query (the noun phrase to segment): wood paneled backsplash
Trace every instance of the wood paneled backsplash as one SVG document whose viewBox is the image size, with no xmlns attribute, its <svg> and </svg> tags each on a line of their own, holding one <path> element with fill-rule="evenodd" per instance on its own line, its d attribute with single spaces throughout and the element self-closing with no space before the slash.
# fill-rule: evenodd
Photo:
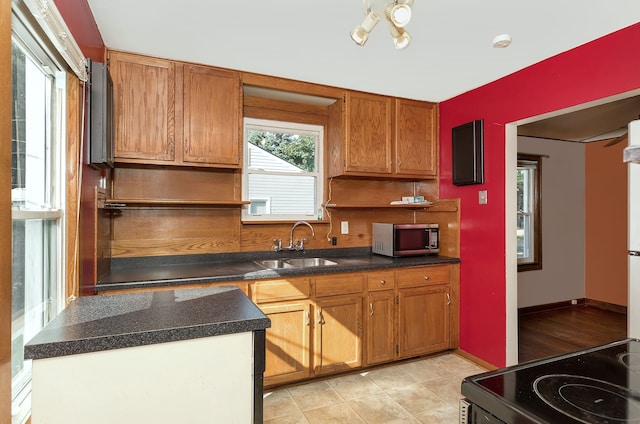
<svg viewBox="0 0 640 424">
<path fill-rule="evenodd" d="M 292 222 L 264 223 L 242 223 L 240 207 L 194 207 L 142 206 L 112 211 L 112 234 L 111 253 L 113 258 L 250 251 L 269 251 L 274 238 L 279 238 L 288 245 Z M 441 225 L 441 255 L 458 256 L 459 248 L 458 230 L 459 216 L 457 201 L 449 201 L 433 211 L 389 208 L 329 208 L 324 221 L 310 221 L 315 230 L 315 237 L 311 237 L 309 230 L 303 227 L 296 229 L 295 238 L 307 237 L 311 240 L 304 245 L 309 249 L 370 246 L 371 240 L 371 222 L 433 222 Z M 188 199 L 208 200 L 241 199 L 241 173 L 237 171 L 219 171 L 196 169 L 117 167 L 113 174 L 113 199 L 140 199 L 157 200 Z M 332 203 L 355 203 L 384 205 L 405 195 L 419 194 L 430 200 L 438 198 L 436 181 L 419 182 L 376 180 L 362 180 L 334 179 L 327 188 L 327 198 Z M 340 221 L 349 221 L 349 235 L 340 234 Z M 332 246 L 330 242 L 332 236 L 337 237 L 337 246 Z"/>
</svg>

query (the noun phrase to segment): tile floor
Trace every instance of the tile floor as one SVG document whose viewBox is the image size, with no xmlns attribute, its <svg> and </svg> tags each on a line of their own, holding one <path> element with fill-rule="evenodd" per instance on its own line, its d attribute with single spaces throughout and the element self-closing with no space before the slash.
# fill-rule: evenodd
<svg viewBox="0 0 640 424">
<path fill-rule="evenodd" d="M 455 354 L 449 353 L 443 355 L 372 369 L 289 387 L 266 391 L 264 395 L 264 424 L 362 423 L 375 424 L 423 423 L 428 424 L 442 423 L 451 424 L 459 423 L 458 412 L 458 402 L 461 397 L 460 386 L 463 377 L 486 371 L 487 370 Z"/>
</svg>

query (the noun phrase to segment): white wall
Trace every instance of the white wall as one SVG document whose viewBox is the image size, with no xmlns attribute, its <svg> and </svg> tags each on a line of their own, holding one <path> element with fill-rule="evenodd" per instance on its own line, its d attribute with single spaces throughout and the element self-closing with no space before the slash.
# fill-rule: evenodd
<svg viewBox="0 0 640 424">
<path fill-rule="evenodd" d="M 518 308 L 558 302 L 585 297 L 585 146 L 581 144 L 527 137 L 518 137 L 518 152 L 550 156 L 542 160 L 542 214 L 543 270 L 518 272 Z"/>
<path fill-rule="evenodd" d="M 253 422 L 253 332 L 243 332 L 224 335 L 49 358 L 33 360 L 32 424 L 45 424 L 174 423 L 188 424 L 213 423 L 249 424 Z"/>
</svg>

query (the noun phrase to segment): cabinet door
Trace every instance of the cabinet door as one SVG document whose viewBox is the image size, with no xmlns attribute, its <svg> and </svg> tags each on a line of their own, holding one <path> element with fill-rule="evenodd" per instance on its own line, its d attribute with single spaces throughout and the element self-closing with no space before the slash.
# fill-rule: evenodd
<svg viewBox="0 0 640 424">
<path fill-rule="evenodd" d="M 433 177 L 437 176 L 438 156 L 437 117 L 437 106 L 433 103 L 402 99 L 396 99 L 395 118 L 395 163 L 394 172 L 399 175 L 406 176 Z"/>
<path fill-rule="evenodd" d="M 171 61 L 117 52 L 110 52 L 110 71 L 114 86 L 114 159 L 127 162 L 154 161 L 173 161 L 175 157 L 175 135 L 176 64 Z"/>
<path fill-rule="evenodd" d="M 315 315 L 316 321 L 314 343 L 314 362 L 316 374 L 324 374 L 362 366 L 362 295 L 350 296 L 335 296 L 316 301 L 317 310 Z"/>
<path fill-rule="evenodd" d="M 426 286 L 399 290 L 398 320 L 399 324 L 399 357 L 403 358 L 448 349 L 449 345 L 449 305 L 450 301 L 448 284 L 439 286 Z"/>
<path fill-rule="evenodd" d="M 240 140 L 241 102 L 240 79 L 238 73 L 201 66 L 185 65 L 184 72 L 184 152 L 183 161 L 199 164 L 208 164 L 231 167 L 240 167 Z"/>
<path fill-rule="evenodd" d="M 390 174 L 392 164 L 391 151 L 391 98 L 382 96 L 361 93 L 347 92 L 346 97 L 346 129 L 344 169 L 346 173 L 361 174 Z"/>
<path fill-rule="evenodd" d="M 380 291 L 369 294 L 366 314 L 367 318 L 366 349 L 366 356 L 368 365 L 391 361 L 395 359 L 395 337 L 394 333 L 395 323 L 394 315 L 395 307 L 395 294 L 393 290 L 387 290 L 385 291 Z"/>
<path fill-rule="evenodd" d="M 310 331 L 312 310 L 310 300 L 283 302 L 259 305 L 260 309 L 271 319 L 271 327 L 266 330 L 266 369 L 264 375 L 264 385 L 270 385 L 299 380 L 309 377 L 310 373 L 310 359 L 311 355 L 310 346 Z"/>
</svg>

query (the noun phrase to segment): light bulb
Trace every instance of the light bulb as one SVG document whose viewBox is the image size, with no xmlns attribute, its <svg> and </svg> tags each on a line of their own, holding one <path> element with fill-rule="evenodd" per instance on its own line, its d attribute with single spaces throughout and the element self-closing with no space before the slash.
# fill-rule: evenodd
<svg viewBox="0 0 640 424">
<path fill-rule="evenodd" d="M 395 4 L 391 3 L 386 6 L 385 11 L 386 16 L 388 20 L 392 22 L 396 27 L 401 28 L 405 27 L 409 22 L 412 16 L 412 12 L 410 6 L 405 4 Z"/>
</svg>

